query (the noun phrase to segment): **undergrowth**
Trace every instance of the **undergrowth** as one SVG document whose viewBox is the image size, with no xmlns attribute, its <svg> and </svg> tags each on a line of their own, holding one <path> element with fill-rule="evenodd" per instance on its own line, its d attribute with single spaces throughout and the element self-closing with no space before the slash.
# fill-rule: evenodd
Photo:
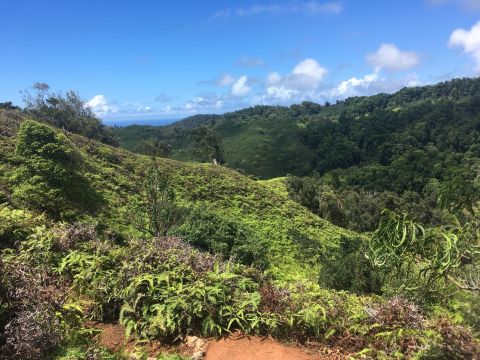
<svg viewBox="0 0 480 360">
<path fill-rule="evenodd" d="M 13 343 L 29 344 L 34 349 L 40 341 L 45 352 L 59 347 L 79 329 L 86 318 L 104 321 L 118 321 L 124 325 L 128 337 L 132 335 L 139 340 L 160 339 L 171 341 L 182 339 L 187 335 L 222 336 L 238 330 L 248 334 L 272 335 L 278 338 L 296 342 L 320 341 L 328 345 L 341 346 L 351 352 L 379 358 L 424 356 L 438 354 L 452 358 L 467 358 L 478 355 L 479 344 L 468 329 L 458 324 L 454 318 L 431 317 L 417 306 L 401 298 L 386 300 L 376 296 L 357 296 L 341 291 L 324 290 L 310 283 L 295 283 L 288 286 L 277 285 L 268 277 L 253 268 L 225 261 L 216 256 L 196 250 L 179 238 L 170 237 L 145 240 L 133 239 L 122 245 L 116 244 L 112 239 L 100 235 L 89 225 L 74 225 L 56 224 L 49 228 L 40 226 L 12 250 L 3 252 L 2 286 L 6 289 L 7 321 L 15 332 L 7 331 L 1 353 L 15 349 L 22 353 L 15 358 L 40 359 L 38 354 L 30 355 L 27 349 L 11 347 Z M 29 330 L 47 337 L 28 336 Z M 34 330 L 24 324 L 32 324 L 32 319 L 36 319 Z M 19 298 L 26 299 L 19 304 Z"/>
</svg>

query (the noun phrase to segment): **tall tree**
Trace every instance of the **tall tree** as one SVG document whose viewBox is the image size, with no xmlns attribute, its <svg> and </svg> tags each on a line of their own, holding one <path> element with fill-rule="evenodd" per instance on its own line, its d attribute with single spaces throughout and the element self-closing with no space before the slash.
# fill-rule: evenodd
<svg viewBox="0 0 480 360">
<path fill-rule="evenodd" d="M 34 94 L 32 94 L 28 91 L 24 91 L 24 101 L 26 105 L 25 110 L 37 118 L 47 122 L 63 130 L 79 134 L 85 136 L 89 139 L 93 139 L 101 141 L 110 145 L 116 146 L 118 142 L 111 132 L 110 128 L 106 126 L 97 118 L 92 110 L 76 91 L 72 90 L 67 91 L 65 95 L 51 91 L 48 84 L 38 82 L 33 84 Z"/>
<path fill-rule="evenodd" d="M 207 126 L 203 125 L 192 131 L 192 135 L 194 143 L 194 154 L 199 161 L 204 162 L 212 162 L 220 164 L 224 163 L 224 154 L 223 143 L 221 138 L 219 134 L 214 130 Z"/>
</svg>

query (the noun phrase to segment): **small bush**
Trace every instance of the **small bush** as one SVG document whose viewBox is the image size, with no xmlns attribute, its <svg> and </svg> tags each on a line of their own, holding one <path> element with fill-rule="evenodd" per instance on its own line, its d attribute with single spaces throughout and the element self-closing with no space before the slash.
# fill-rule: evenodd
<svg viewBox="0 0 480 360">
<path fill-rule="evenodd" d="M 185 239 L 188 243 L 201 250 L 221 255 L 226 260 L 231 258 L 240 263 L 249 266 L 256 266 L 257 268 L 264 269 L 268 267 L 267 252 L 267 245 L 260 240 L 251 229 L 235 219 L 228 218 L 213 210 L 198 207 L 193 209 L 182 225 L 174 231 L 175 235 L 180 236 Z"/>
<path fill-rule="evenodd" d="M 441 340 L 436 343 L 426 351 L 423 357 L 425 359 L 450 359 L 454 360 L 473 359 L 471 360 L 480 358 L 480 341 L 474 337 L 469 330 L 461 326 L 453 324 L 452 321 L 446 318 L 441 318 L 434 323 L 434 330 L 438 333 Z"/>
<path fill-rule="evenodd" d="M 3 262 L 0 269 L 1 281 L 4 288 L 1 300 L 2 305 L 6 305 L 6 310 L 1 318 L 0 327 L 0 358 L 24 360 L 43 360 L 55 347 L 59 345 L 66 331 L 65 317 L 68 312 L 64 307 L 66 290 L 62 283 L 57 279 L 44 272 L 38 270 L 23 262 L 10 258 Z"/>
<path fill-rule="evenodd" d="M 20 241 L 24 239 L 33 232 L 34 228 L 45 220 L 42 216 L 34 216 L 28 212 L 23 210 L 14 209 L 5 204 L 0 206 L 0 248 L 8 247 L 12 247 Z"/>
</svg>

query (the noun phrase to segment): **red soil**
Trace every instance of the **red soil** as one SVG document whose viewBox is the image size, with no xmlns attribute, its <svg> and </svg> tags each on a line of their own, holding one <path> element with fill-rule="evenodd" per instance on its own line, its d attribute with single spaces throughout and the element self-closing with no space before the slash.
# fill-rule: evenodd
<svg viewBox="0 0 480 360">
<path fill-rule="evenodd" d="M 298 347 L 285 345 L 267 337 L 247 336 L 240 333 L 235 333 L 229 337 L 218 340 L 205 340 L 198 339 L 205 345 L 201 345 L 201 350 L 207 350 L 203 360 L 339 360 L 349 358 L 344 354 L 342 355 L 338 350 L 326 348 L 321 346 Z M 115 351 L 122 349 L 129 351 L 133 351 L 135 347 L 135 342 L 132 338 L 125 342 L 124 329 L 120 324 L 93 323 L 88 324 L 100 331 L 96 338 L 99 344 Z M 195 355 L 199 350 L 187 342 L 182 344 L 172 345 L 162 344 L 156 341 L 152 341 L 145 345 L 144 348 L 150 356 L 156 356 L 161 353 L 179 353 L 188 356 Z"/>
<path fill-rule="evenodd" d="M 284 345 L 270 338 L 253 337 L 236 334 L 228 338 L 210 342 L 206 353 L 205 360 L 297 360 L 324 360 L 345 359 L 338 353 L 333 353 L 325 355 L 307 353 L 305 349 L 301 348 Z"/>
</svg>

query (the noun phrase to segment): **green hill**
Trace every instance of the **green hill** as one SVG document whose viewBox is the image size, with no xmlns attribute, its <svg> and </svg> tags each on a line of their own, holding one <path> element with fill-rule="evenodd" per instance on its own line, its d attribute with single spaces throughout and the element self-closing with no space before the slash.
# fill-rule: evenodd
<svg viewBox="0 0 480 360">
<path fill-rule="evenodd" d="M 171 172 L 180 204 L 185 207 L 211 208 L 229 218 L 246 224 L 253 229 L 255 236 L 268 244 L 268 255 L 271 262 L 271 270 L 278 279 L 315 279 L 319 272 L 314 270 L 319 266 L 318 257 L 321 252 L 306 254 L 292 234 L 303 236 L 317 244 L 318 249 L 335 246 L 340 236 L 349 236 L 350 232 L 332 225 L 312 213 L 289 198 L 285 185 L 281 180 L 277 182 L 266 182 L 256 181 L 227 168 L 210 164 L 188 163 L 165 159 L 158 159 L 159 168 Z M 131 234 L 137 234 L 128 215 L 128 204 L 138 199 L 143 176 L 151 161 L 147 156 L 133 154 L 127 151 L 110 147 L 73 134 L 68 135 L 85 161 L 85 170 L 84 175 L 103 202 L 101 208 L 92 213 L 99 222 L 116 230 L 120 236 L 125 237 Z M 3 175 L 0 179 L 0 189 L 10 197 L 13 187 L 8 176 L 15 166 L 16 161 L 13 150 L 15 146 L 15 137 L 21 118 L 15 119 L 17 115 L 4 112 L 0 114 L 0 126 L 5 134 L 0 137 L 0 168 Z"/>
<path fill-rule="evenodd" d="M 271 336 L 304 344 L 320 343 L 337 348 L 345 356 L 380 358 L 416 357 L 431 358 L 473 358 L 479 354 L 477 296 L 448 283 L 444 278 L 418 276 L 425 262 L 416 263 L 409 254 L 394 268 L 376 268 L 366 256 L 370 237 L 332 225 L 290 198 L 286 178 L 256 180 L 224 166 L 149 157 L 110 146 L 28 118 L 22 111 L 1 111 L 0 116 L 0 351 L 11 359 L 128 359 L 127 349 L 114 352 L 99 346 L 91 320 L 101 323 L 120 323 L 137 344 L 147 350 L 151 341 L 173 344 L 189 335 L 221 337 L 234 331 Z M 148 233 L 143 225 L 153 218 L 167 224 L 164 233 Z"/>
<path fill-rule="evenodd" d="M 301 176 L 310 175 L 314 172 L 324 174 L 334 169 L 365 168 L 364 176 L 376 176 L 370 173 L 381 172 L 384 183 L 374 187 L 396 191 L 413 190 L 420 191 L 425 184 L 422 180 L 409 179 L 404 183 L 399 183 L 399 166 L 405 162 L 410 162 L 412 167 L 421 168 L 420 177 L 433 172 L 436 178 L 444 178 L 445 174 L 435 170 L 444 167 L 449 158 L 460 157 L 468 150 L 478 156 L 480 85 L 480 79 L 454 79 L 435 85 L 402 89 L 394 94 L 383 94 L 367 97 L 355 97 L 327 106 L 306 102 L 288 107 L 270 106 L 259 106 L 221 115 L 203 115 L 185 119 L 166 127 L 153 127 L 131 126 L 113 129 L 119 138 L 120 145 L 130 150 L 137 150 L 142 141 L 150 138 L 159 139 L 168 143 L 172 150 L 170 157 L 181 160 L 196 160 L 195 154 L 192 150 L 192 129 L 201 125 L 208 126 L 217 132 L 223 140 L 226 166 L 263 178 L 273 178 L 289 174 Z M 424 158 L 428 158 L 432 166 L 425 166 Z"/>
</svg>

